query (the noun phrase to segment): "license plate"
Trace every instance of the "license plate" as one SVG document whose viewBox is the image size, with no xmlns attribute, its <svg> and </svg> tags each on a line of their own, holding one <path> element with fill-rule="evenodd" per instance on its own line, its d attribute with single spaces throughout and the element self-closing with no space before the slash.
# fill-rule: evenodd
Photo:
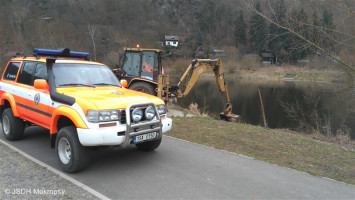
<svg viewBox="0 0 355 200">
<path fill-rule="evenodd" d="M 152 133 L 143 134 L 143 135 L 134 136 L 133 141 L 133 143 L 141 142 L 143 141 L 152 139 L 157 137 L 157 133 L 156 132 L 152 132 Z"/>
</svg>

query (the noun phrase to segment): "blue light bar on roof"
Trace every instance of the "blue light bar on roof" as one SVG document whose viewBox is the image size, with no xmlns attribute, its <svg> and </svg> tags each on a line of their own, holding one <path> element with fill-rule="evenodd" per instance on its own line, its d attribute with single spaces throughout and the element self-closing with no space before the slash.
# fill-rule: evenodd
<svg viewBox="0 0 355 200">
<path fill-rule="evenodd" d="M 88 58 L 89 57 L 89 53 L 83 52 L 70 51 L 70 56 L 75 57 L 81 57 Z"/>
<path fill-rule="evenodd" d="M 67 48 L 54 50 L 52 49 L 46 49 L 34 48 L 33 52 L 34 52 L 35 55 L 55 56 L 64 57 L 69 57 L 84 58 L 88 59 L 89 57 L 89 53 L 83 52 L 79 52 L 71 51 Z"/>
</svg>

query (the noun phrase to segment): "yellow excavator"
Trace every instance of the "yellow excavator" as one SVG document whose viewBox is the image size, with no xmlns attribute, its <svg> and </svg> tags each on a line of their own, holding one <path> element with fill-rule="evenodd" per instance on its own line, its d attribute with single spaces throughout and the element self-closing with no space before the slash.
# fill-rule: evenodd
<svg viewBox="0 0 355 200">
<path fill-rule="evenodd" d="M 176 86 L 171 85 L 169 75 L 165 75 L 161 60 L 162 60 L 162 50 L 156 49 L 134 48 L 124 48 L 124 52 L 120 53 L 119 60 L 119 64 L 116 69 L 113 70 L 117 77 L 121 80 L 127 80 L 127 88 L 155 95 L 166 101 L 170 99 L 179 98 L 186 96 L 195 84 L 201 74 L 212 71 L 214 73 L 218 87 L 222 95 L 225 106 L 224 110 L 220 115 L 221 119 L 228 121 L 239 122 L 240 116 L 232 113 L 232 106 L 224 77 L 222 62 L 220 59 L 196 59 L 192 61 Z"/>
</svg>

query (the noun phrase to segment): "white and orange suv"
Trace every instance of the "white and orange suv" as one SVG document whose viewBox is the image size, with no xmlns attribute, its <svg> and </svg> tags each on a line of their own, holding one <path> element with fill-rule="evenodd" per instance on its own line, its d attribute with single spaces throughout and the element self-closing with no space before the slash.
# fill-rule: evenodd
<svg viewBox="0 0 355 200">
<path fill-rule="evenodd" d="M 72 173 L 82 170 L 88 165 L 90 156 L 89 147 L 98 146 L 119 146 L 124 147 L 130 144 L 135 144 L 140 151 L 152 151 L 160 145 L 162 138 L 162 134 L 170 130 L 172 126 L 172 120 L 166 116 L 166 104 L 159 98 L 154 96 L 124 88 L 110 69 L 103 64 L 89 60 L 89 54 L 80 52 L 74 52 L 67 49 L 52 50 L 46 49 L 34 49 L 34 56 L 16 56 L 9 61 L 0 80 L 0 93 L 1 119 L 4 137 L 9 140 L 17 140 L 23 137 L 25 128 L 29 125 L 38 125 L 49 130 L 51 147 L 55 148 L 61 168 L 65 171 Z"/>
</svg>

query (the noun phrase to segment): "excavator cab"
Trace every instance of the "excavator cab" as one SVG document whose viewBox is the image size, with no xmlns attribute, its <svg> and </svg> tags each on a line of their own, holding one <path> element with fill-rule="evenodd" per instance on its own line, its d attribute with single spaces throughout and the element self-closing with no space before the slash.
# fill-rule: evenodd
<svg viewBox="0 0 355 200">
<path fill-rule="evenodd" d="M 120 61 L 117 69 L 114 70 L 115 74 L 120 80 L 123 79 L 127 80 L 128 84 L 128 88 L 151 94 L 156 95 L 155 89 L 157 86 L 158 79 L 162 72 L 161 57 L 162 51 L 158 49 L 129 48 L 125 48 L 123 53 L 120 54 Z"/>
</svg>

